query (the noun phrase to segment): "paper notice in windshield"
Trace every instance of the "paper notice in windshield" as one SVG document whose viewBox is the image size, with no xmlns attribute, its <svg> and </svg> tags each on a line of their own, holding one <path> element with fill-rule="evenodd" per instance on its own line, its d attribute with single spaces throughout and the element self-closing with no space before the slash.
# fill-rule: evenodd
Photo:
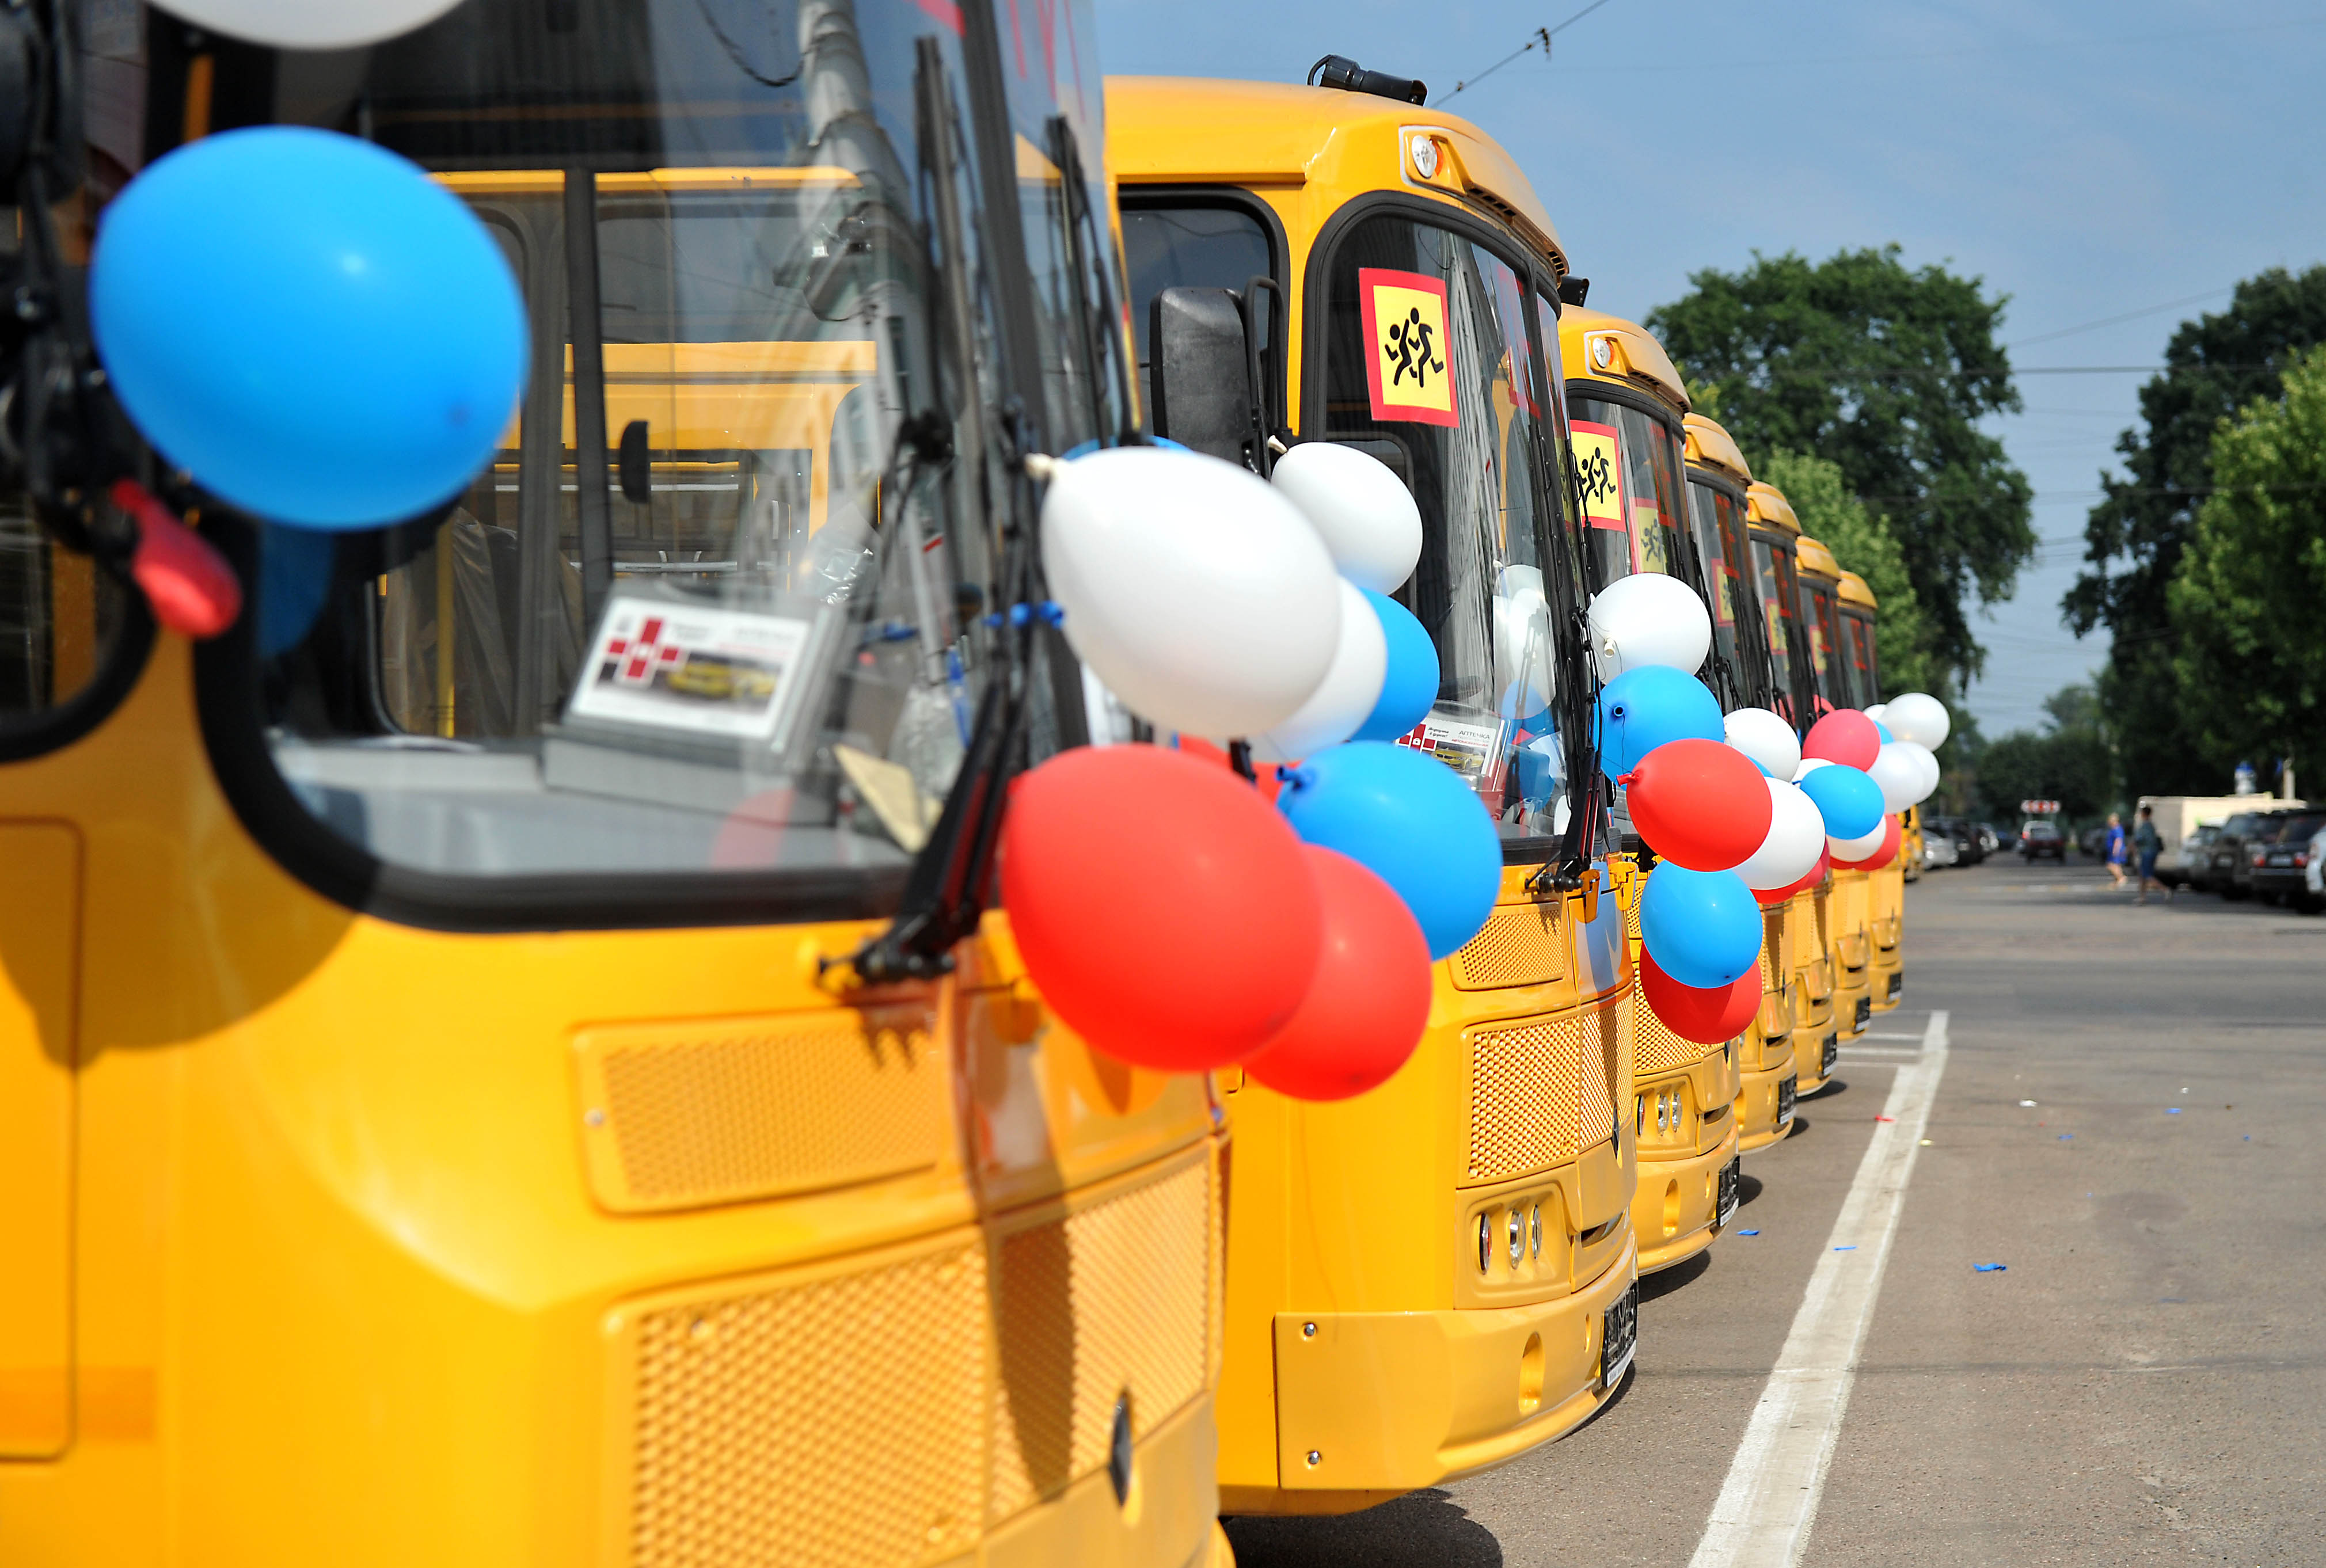
<svg viewBox="0 0 2326 1568">
<path fill-rule="evenodd" d="M 1503 789 L 1509 747 L 1508 727 L 1498 724 L 1483 724 L 1435 710 L 1406 734 L 1396 738 L 1394 744 L 1430 754 L 1451 767 L 1482 794 L 1499 796 Z"/>
<path fill-rule="evenodd" d="M 805 618 L 718 607 L 696 608 L 664 599 L 616 598 L 609 604 L 578 689 L 568 705 L 567 718 L 612 721 L 701 736 L 766 740 L 772 738 L 809 640 L 813 624 Z"/>
<path fill-rule="evenodd" d="M 1571 424 L 1571 445 L 1581 494 L 1584 519 L 1588 526 L 1622 533 L 1626 531 L 1618 432 L 1613 426 L 1577 420 Z"/>
<path fill-rule="evenodd" d="M 1453 358 L 1447 339 L 1447 290 L 1442 280 L 1425 274 L 1384 269 L 1360 268 L 1359 283 L 1365 339 L 1372 347 L 1367 373 L 1372 419 L 1378 422 L 1407 422 L 1454 426 L 1459 423 L 1454 403 Z"/>
</svg>

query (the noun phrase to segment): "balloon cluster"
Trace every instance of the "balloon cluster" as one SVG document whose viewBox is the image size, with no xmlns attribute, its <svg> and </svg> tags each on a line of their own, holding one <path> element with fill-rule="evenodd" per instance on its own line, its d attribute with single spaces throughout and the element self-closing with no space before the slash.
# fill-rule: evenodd
<svg viewBox="0 0 2326 1568">
<path fill-rule="evenodd" d="M 1435 645 L 1412 615 L 1386 596 L 1410 577 L 1423 543 L 1419 510 L 1389 469 L 1354 449 L 1307 442 L 1278 459 L 1270 484 L 1236 466 L 1182 450 L 1132 446 L 1099 451 L 1051 469 L 1042 512 L 1042 561 L 1065 636 L 1085 666 L 1137 714 L 1188 738 L 1245 738 L 1256 759 L 1280 764 L 1276 801 L 1188 750 L 1139 745 L 1072 750 L 1040 765 L 1017 784 L 1001 840 L 1002 892 L 1027 969 L 1059 1016 L 1097 1050 L 1144 1067 L 1183 1072 L 1241 1063 L 1257 1081 L 1295 1098 L 1331 1100 L 1366 1091 L 1393 1074 L 1417 1045 L 1431 1005 L 1430 967 L 1481 929 L 1500 890 L 1503 860 L 1493 819 L 1462 776 L 1423 752 L 1391 743 L 1426 719 L 1440 688 Z M 1138 858 L 1126 877 L 1120 852 L 1127 839 Z"/>
<path fill-rule="evenodd" d="M 1821 882 L 1830 868 L 1874 868 L 1898 854 L 1899 814 L 1934 791 L 1940 773 L 1931 751 L 1947 738 L 1945 707 L 1922 692 L 1899 697 L 1873 715 L 1850 710 L 1828 713 L 1802 738 L 1778 713 L 1754 707 L 1722 715 L 1714 694 L 1694 674 L 1709 650 L 1710 619 L 1692 592 L 1672 578 L 1643 574 L 1622 580 L 1594 598 L 1587 617 L 1604 685 L 1598 711 L 1602 767 L 1625 791 L 1633 827 L 1660 860 L 1641 893 L 1642 984 L 1657 1016 L 1682 1037 L 1713 1044 L 1741 1030 L 1758 1005 L 1762 904 L 1775 905 Z"/>
</svg>

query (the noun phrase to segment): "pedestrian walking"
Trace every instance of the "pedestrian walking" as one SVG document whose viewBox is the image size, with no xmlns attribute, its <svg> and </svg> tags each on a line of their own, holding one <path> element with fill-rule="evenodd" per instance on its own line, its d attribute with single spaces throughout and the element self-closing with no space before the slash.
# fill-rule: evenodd
<svg viewBox="0 0 2326 1568">
<path fill-rule="evenodd" d="M 2166 901 L 2171 901 L 2174 890 L 2154 877 L 2155 866 L 2162 848 L 2161 837 L 2153 821 L 2153 807 L 2145 804 L 2139 808 L 2133 839 L 2138 868 L 2138 903 L 2145 905 L 2148 902 L 2148 891 L 2153 882 L 2163 892 Z"/>
<path fill-rule="evenodd" d="M 2118 813 L 2110 812 L 2103 846 L 2105 858 L 2112 880 L 2112 889 L 2120 889 L 2129 885 L 2126 869 L 2127 849 L 2127 838 Z"/>
</svg>

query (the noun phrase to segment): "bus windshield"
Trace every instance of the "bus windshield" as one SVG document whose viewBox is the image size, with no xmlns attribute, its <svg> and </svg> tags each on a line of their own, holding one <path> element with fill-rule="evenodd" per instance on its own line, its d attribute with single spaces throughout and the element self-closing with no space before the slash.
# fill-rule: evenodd
<svg viewBox="0 0 2326 1568">
<path fill-rule="evenodd" d="M 1762 607 L 1772 677 L 1769 706 L 1797 728 L 1805 728 L 1798 699 L 1803 671 L 1800 662 L 1795 607 L 1798 601 L 1798 584 L 1791 550 L 1757 532 L 1751 536 L 1750 548 L 1755 587 Z"/>
<path fill-rule="evenodd" d="M 1589 395 L 1581 382 L 1570 390 L 1571 437 L 1581 492 L 1587 565 L 1594 591 L 1636 571 L 1662 572 L 1692 580 L 1683 543 L 1686 517 L 1682 436 L 1675 415 L 1669 421 L 1630 405 Z"/>
<path fill-rule="evenodd" d="M 1424 520 L 1424 548 L 1413 577 L 1395 593 L 1429 632 L 1439 655 L 1442 688 L 1430 715 L 1400 742 L 1437 755 L 1473 784 L 1497 821 L 1507 855 L 1549 854 L 1548 838 L 1565 829 L 1567 759 L 1555 719 L 1568 565 L 1555 550 L 1561 523 L 1542 459 L 1554 417 L 1555 341 L 1538 331 L 1532 283 L 1489 248 L 1438 226 L 1382 215 L 1354 224 L 1333 251 L 1326 309 L 1321 428 L 1326 439 L 1354 446 L 1384 460 L 1412 489 Z M 1548 347 L 1554 361 L 1547 380 L 1540 350 Z"/>
<path fill-rule="evenodd" d="M 1830 582 L 1804 575 L 1800 579 L 1802 612 L 1805 621 L 1814 691 L 1812 720 L 1838 707 L 1851 706 L 1838 651 L 1833 586 Z"/>
<path fill-rule="evenodd" d="M 1874 624 L 1870 617 L 1862 611 L 1844 607 L 1839 611 L 1846 658 L 1852 691 L 1853 705 L 1864 709 L 1881 701 Z"/>
<path fill-rule="evenodd" d="M 966 63 L 962 10 L 916 0 L 581 0 L 560 7 L 470 0 L 417 33 L 348 55 L 278 57 L 275 115 L 366 135 L 427 167 L 495 236 L 525 292 L 534 352 L 525 394 L 493 463 L 441 515 L 340 539 L 262 528 L 256 694 L 275 765 L 302 803 L 330 830 L 387 865 L 457 876 L 894 869 L 921 848 L 962 760 L 981 686 L 1000 546 L 992 510 L 1007 495 L 1004 366 L 1020 362 L 1042 395 L 1019 401 L 1022 437 L 1050 451 L 1120 436 L 1132 408 L 1099 157 L 1099 74 L 1087 26 L 1015 7 L 997 25 L 1049 29 L 1000 50 L 1002 79 L 985 88 Z M 982 167 L 979 151 L 998 144 L 1010 169 Z M 1036 724 L 1037 755 L 1062 737 Z"/>
<path fill-rule="evenodd" d="M 1707 580 L 1707 598 L 1713 626 L 1712 671 L 1726 709 L 1761 704 L 1758 650 L 1748 653 L 1755 621 L 1744 579 L 1744 507 L 1727 489 L 1692 478 L 1689 485 L 1690 529 Z"/>
</svg>

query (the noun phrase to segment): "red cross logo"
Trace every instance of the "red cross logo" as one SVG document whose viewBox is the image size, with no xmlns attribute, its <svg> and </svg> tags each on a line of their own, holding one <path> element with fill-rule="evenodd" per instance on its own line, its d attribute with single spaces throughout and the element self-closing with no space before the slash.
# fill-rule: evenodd
<svg viewBox="0 0 2326 1568">
<path fill-rule="evenodd" d="M 661 617 L 647 618 L 635 638 L 614 637 L 609 640 L 607 650 L 609 657 L 623 661 L 616 674 L 624 683 L 647 684 L 656 670 L 682 663 L 686 656 L 683 646 L 660 641 L 664 624 Z"/>
</svg>

